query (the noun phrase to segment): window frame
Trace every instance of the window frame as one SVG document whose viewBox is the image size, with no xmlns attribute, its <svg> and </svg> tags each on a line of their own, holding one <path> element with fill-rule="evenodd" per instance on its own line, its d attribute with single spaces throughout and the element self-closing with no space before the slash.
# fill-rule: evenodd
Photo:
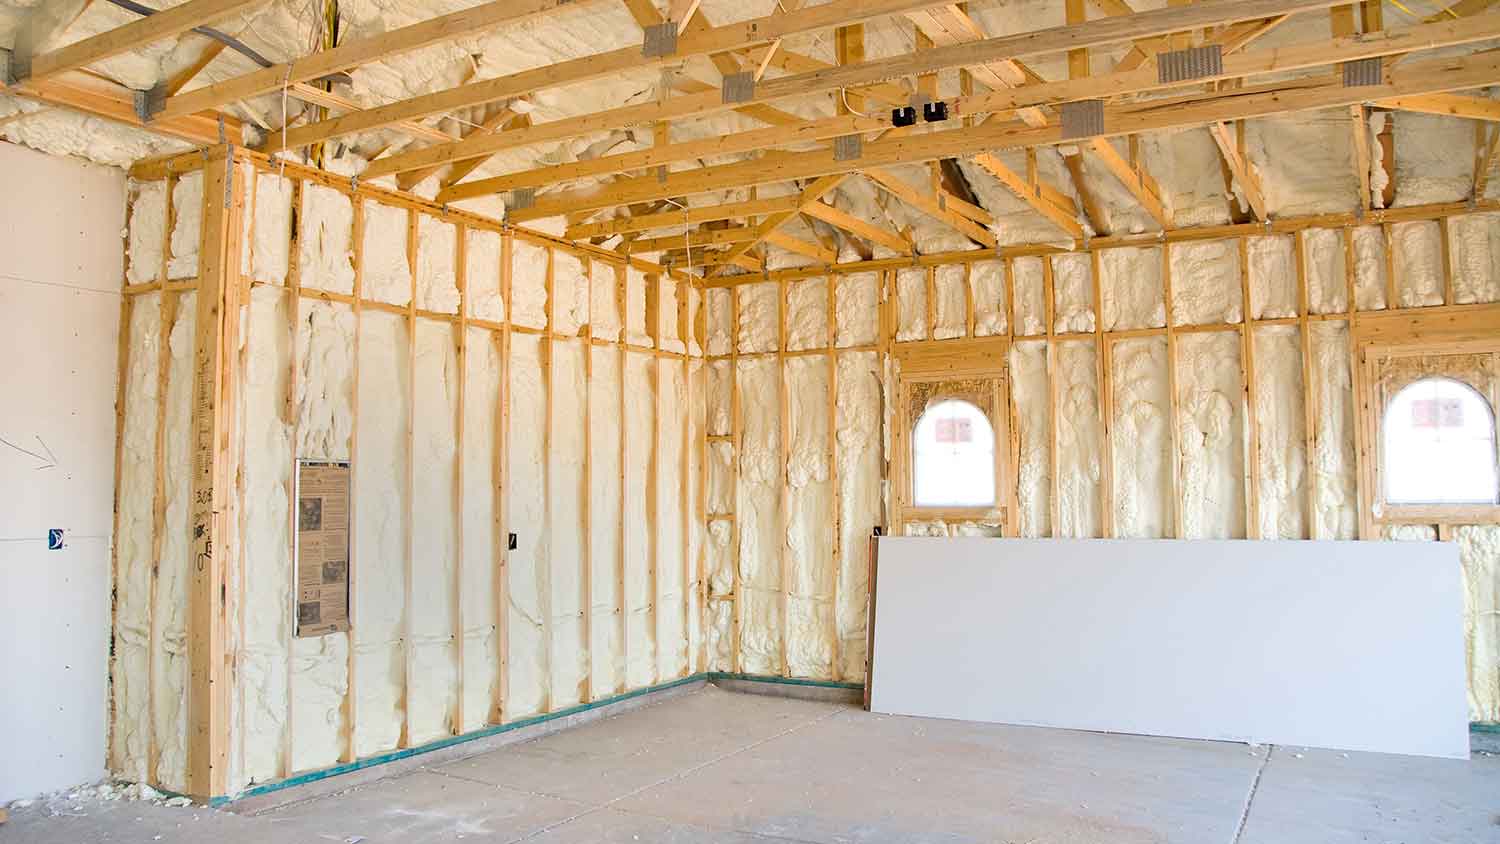
<svg viewBox="0 0 1500 844">
<path fill-rule="evenodd" d="M 972 397 L 944 392 L 940 389 L 928 397 L 924 407 L 911 421 L 911 437 L 907 445 L 910 452 L 907 456 L 911 467 L 909 475 L 909 491 L 912 510 L 918 512 L 947 511 L 990 511 L 1000 506 L 1003 492 L 1000 474 L 1002 463 L 999 458 L 1000 442 L 991 414 L 980 404 L 975 402 Z M 979 505 L 950 505 L 942 506 L 918 504 L 916 487 L 918 462 L 916 433 L 925 418 L 937 408 L 948 403 L 960 403 L 968 406 L 978 413 L 989 427 L 991 442 L 992 461 L 991 472 L 993 495 L 991 503 Z"/>
<path fill-rule="evenodd" d="M 1500 503 L 1391 503 L 1386 500 L 1386 418 L 1393 400 L 1407 387 L 1431 378 L 1445 378 L 1473 389 L 1486 404 L 1496 427 L 1496 467 L 1500 470 L 1500 341 L 1472 343 L 1435 341 L 1431 342 L 1365 346 L 1362 356 L 1364 387 L 1356 419 L 1362 429 L 1365 453 L 1372 457 L 1361 479 L 1367 485 L 1361 498 L 1369 502 L 1366 512 L 1375 531 L 1390 525 L 1448 525 L 1500 522 Z"/>
<path fill-rule="evenodd" d="M 902 536 L 909 521 L 982 522 L 1000 525 L 1005 536 L 1017 536 L 1015 497 L 1015 453 L 1016 447 L 1009 422 L 1010 390 L 1007 365 L 1009 345 L 1005 337 L 941 340 L 941 354 L 928 343 L 901 344 L 892 350 L 896 365 L 893 430 L 890 526 L 893 534 Z M 948 399 L 964 400 L 976 406 L 988 419 L 996 442 L 994 447 L 996 499 L 994 505 L 973 507 L 920 507 L 915 505 L 914 443 L 912 437 L 916 421 L 929 406 Z M 913 401 L 923 397 L 922 407 L 913 411 Z"/>
<path fill-rule="evenodd" d="M 1495 490 L 1489 501 L 1404 501 L 1392 502 L 1388 500 L 1390 477 L 1386 472 L 1390 415 L 1397 400 L 1408 391 L 1421 385 L 1437 382 L 1445 382 L 1472 393 L 1488 415 L 1491 466 L 1500 478 L 1500 454 L 1497 450 L 1498 431 L 1496 409 L 1492 398 L 1465 379 L 1448 373 L 1436 372 L 1404 381 L 1394 389 L 1383 389 L 1380 416 L 1379 456 L 1381 471 L 1379 495 L 1386 509 L 1401 510 L 1412 508 L 1427 508 L 1500 507 L 1500 489 Z"/>
</svg>

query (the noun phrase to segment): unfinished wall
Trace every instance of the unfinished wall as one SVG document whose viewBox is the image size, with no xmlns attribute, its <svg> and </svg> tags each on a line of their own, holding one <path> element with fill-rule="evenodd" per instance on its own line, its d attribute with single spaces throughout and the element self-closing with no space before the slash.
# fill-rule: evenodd
<svg viewBox="0 0 1500 844">
<path fill-rule="evenodd" d="M 229 792 L 594 701 L 703 670 L 697 448 L 701 369 L 687 358 L 698 298 L 661 279 L 474 218 L 324 179 L 302 168 L 256 170 L 248 161 L 237 168 L 239 280 L 244 290 L 238 361 L 235 497 L 243 506 L 234 536 L 244 565 L 228 574 L 236 589 L 227 643 L 240 670 L 230 696 Z M 125 413 L 120 435 L 122 502 L 111 768 L 123 777 L 186 791 L 188 499 L 195 295 L 202 208 L 199 173 L 136 185 L 127 239 L 133 294 L 125 350 Z M 349 461 L 352 475 L 350 632 L 295 637 L 294 499 L 298 461 Z"/>
<path fill-rule="evenodd" d="M 861 679 L 869 528 L 888 519 L 891 403 L 900 348 L 940 351 L 950 339 L 997 337 L 995 365 L 1008 374 L 1010 438 L 1004 480 L 1015 500 L 1006 530 L 1028 537 L 1354 539 L 1360 532 L 1351 310 L 1500 301 L 1493 265 L 1500 224 L 1481 213 L 1440 220 L 1104 248 L 1073 254 L 986 259 L 929 267 L 874 261 L 879 271 L 825 276 L 813 268 L 706 291 L 707 416 L 710 603 L 705 616 L 714 668 L 830 680 Z M 1500 635 L 1486 613 L 1498 588 L 1491 526 L 1458 527 L 1468 585 L 1472 718 L 1493 721 L 1500 696 Z M 965 535 L 984 528 L 965 521 L 915 518 L 890 529 L 912 535 Z M 835 396 L 831 453 L 822 399 Z M 831 581 L 834 630 L 819 613 Z M 1442 262 L 1441 234 L 1450 240 L 1451 274 Z"/>
</svg>

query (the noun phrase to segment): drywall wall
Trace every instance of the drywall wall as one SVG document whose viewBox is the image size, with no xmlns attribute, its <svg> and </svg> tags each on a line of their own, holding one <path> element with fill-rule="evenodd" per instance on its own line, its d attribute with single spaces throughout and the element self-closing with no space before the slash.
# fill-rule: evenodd
<svg viewBox="0 0 1500 844">
<path fill-rule="evenodd" d="M 122 512 L 119 537 L 113 541 L 112 491 L 115 480 L 114 441 L 122 245 L 127 186 L 120 171 L 0 143 L 0 179 L 7 187 L 0 209 L 7 223 L 0 227 L 0 348 L 9 362 L 3 382 L 0 441 L 0 671 L 8 690 L 0 696 L 0 804 L 99 779 L 106 768 L 111 550 L 137 542 L 141 517 L 150 530 L 150 497 Z M 153 430 L 155 366 L 126 373 L 141 394 L 130 403 L 138 423 L 144 409 Z M 120 476 L 149 479 L 152 431 L 136 427 L 147 448 L 130 452 Z M 129 315 L 143 330 L 158 316 L 154 300 L 141 299 Z M 133 628 L 131 660 L 145 657 L 146 630 Z M 65 547 L 49 551 L 48 530 L 64 529 Z M 131 689 L 131 704 L 144 703 L 145 673 Z M 144 725 L 144 711 L 138 708 L 130 723 Z M 145 554 L 132 573 L 145 574 Z"/>
<path fill-rule="evenodd" d="M 443 218 L 439 209 L 400 208 L 242 164 L 245 207 L 238 266 L 249 285 L 241 317 L 237 488 L 243 567 L 234 572 L 228 645 L 243 673 L 231 694 L 229 792 L 599 699 L 702 671 L 696 441 L 702 426 L 690 421 L 704 378 L 684 352 L 702 344 L 678 331 L 680 315 L 693 327 L 700 298 L 658 280 L 536 241 Z M 186 501 L 195 291 L 174 289 L 131 295 L 122 445 L 122 531 L 111 768 L 121 776 L 181 791 L 186 787 Z M 297 462 L 309 460 L 352 462 L 351 631 L 295 638 L 292 510 Z M 186 215 L 202 211 L 183 178 L 137 186 L 125 245 L 136 274 L 149 283 L 184 258 Z M 607 340 L 622 333 L 656 344 L 658 329 L 664 352 Z"/>
<path fill-rule="evenodd" d="M 1457 550 L 1453 545 L 1327 542 L 1126 541 L 893 538 L 880 539 L 871 707 L 877 712 L 1191 738 L 1269 743 L 1468 759 L 1469 741 L 1460 627 L 1462 604 Z"/>
</svg>

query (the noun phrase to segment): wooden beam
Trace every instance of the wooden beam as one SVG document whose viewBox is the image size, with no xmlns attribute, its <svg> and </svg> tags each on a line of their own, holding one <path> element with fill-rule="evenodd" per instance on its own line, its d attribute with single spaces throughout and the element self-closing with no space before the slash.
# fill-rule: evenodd
<svg viewBox="0 0 1500 844">
<path fill-rule="evenodd" d="M 899 177 L 879 168 L 871 168 L 863 172 L 864 176 L 889 193 L 927 215 L 954 228 L 981 245 L 992 248 L 998 243 L 993 233 L 983 225 L 946 207 L 943 197 L 926 195 Z"/>
<path fill-rule="evenodd" d="M 702 0 L 671 0 L 671 6 L 668 20 L 678 23 L 679 28 L 685 27 L 691 21 L 701 5 Z"/>
<path fill-rule="evenodd" d="M 1075 239 L 1083 239 L 1084 231 L 1076 218 L 1076 210 L 1064 208 L 1042 194 L 1042 182 L 1035 178 L 1024 178 L 1000 161 L 997 156 L 989 153 L 981 153 L 973 157 L 973 162 L 994 176 L 1013 193 L 1058 228 Z"/>
<path fill-rule="evenodd" d="M 587 223 L 570 226 L 563 236 L 571 241 L 597 237 L 607 237 L 677 225 L 691 225 L 705 222 L 761 216 L 782 212 L 795 212 L 801 204 L 796 196 L 779 197 L 651 214 L 628 216 L 595 223 Z"/>
<path fill-rule="evenodd" d="M 1181 15 L 1205 25 L 1239 17 L 1237 8 L 1272 4 L 1288 8 L 1325 7 L 1331 2 L 1298 3 L 1287 0 L 1246 0 L 1240 3 L 1216 2 L 1143 13 L 1128 19 L 1109 19 L 931 49 L 910 55 L 843 66 L 832 66 L 758 83 L 751 103 L 761 103 L 841 88 L 849 89 L 876 82 L 1008 57 L 1018 52 L 1044 54 L 1079 46 L 1104 46 L 1139 32 L 1171 29 Z M 717 90 L 661 102 L 644 103 L 542 124 L 526 132 L 459 142 L 390 157 L 377 174 L 460 160 L 512 148 L 659 121 L 707 115 L 745 106 L 726 104 Z M 967 108 L 949 103 L 955 113 L 1011 110 L 1025 106 L 1110 95 L 1107 78 L 1069 82 L 1071 89 L 1034 85 L 975 97 Z M 463 91 L 477 85 L 490 85 L 479 99 L 498 99 L 516 92 L 578 80 L 577 73 L 589 78 L 604 73 L 599 56 L 527 73 L 525 85 L 511 85 L 509 94 L 497 86 L 516 75 L 450 90 Z M 310 126 L 289 132 L 289 147 L 413 117 L 414 108 L 385 107 L 361 113 L 358 125 L 349 123 L 332 126 L 333 133 Z M 1132 75 L 1128 87 L 1135 92 L 1163 88 L 1154 69 Z M 425 114 L 475 104 L 467 94 L 414 109 Z M 1297 54 L 1306 67 L 1331 63 L 1325 43 L 1316 50 Z M 1261 56 L 1262 73 L 1290 69 L 1277 52 Z M 996 95 L 1036 100 L 995 106 L 988 100 Z M 637 50 L 631 50 L 630 70 L 642 67 Z M 279 135 L 273 135 L 264 146 L 269 149 L 280 147 Z M 793 14 L 800 15 L 833 8 L 832 4 Z M 1465 42 L 1483 39 L 1468 35 L 1452 35 Z M 1409 42 L 1402 42 L 1399 52 L 1414 49 Z M 679 45 L 679 56 L 688 48 Z M 1068 90 L 1060 99 L 1055 94 Z"/>
<path fill-rule="evenodd" d="M 896 233 L 838 209 L 828 203 L 820 201 L 808 204 L 801 208 L 801 212 L 851 234 L 879 244 L 899 253 L 908 254 L 912 253 L 912 245 Z"/>
<path fill-rule="evenodd" d="M 1483 199 L 1489 178 L 1489 173 L 1495 162 L 1497 148 L 1500 148 L 1500 128 L 1491 129 L 1485 123 L 1480 123 L 1475 125 L 1478 131 L 1483 132 L 1488 139 L 1482 144 L 1476 143 L 1478 154 L 1476 161 L 1472 197 L 1475 201 Z"/>
<path fill-rule="evenodd" d="M 211 24 L 266 3 L 268 0 L 189 0 L 181 4 L 167 8 L 121 26 L 30 58 L 19 56 L 13 57 L 12 72 L 19 81 L 40 82 L 140 48 L 162 40 L 173 38 L 198 26 Z"/>
<path fill-rule="evenodd" d="M 770 147 L 880 131 L 888 126 L 886 121 L 874 118 L 849 115 L 802 122 L 794 126 L 766 128 L 651 148 L 562 165 L 555 165 L 454 185 L 443 190 L 437 196 L 438 203 L 449 202 L 529 187 L 540 187 L 579 179 L 659 166 L 677 162 L 747 152 Z"/>
<path fill-rule="evenodd" d="M 751 225 L 731 228 L 710 230 L 699 229 L 686 233 L 632 241 L 626 245 L 629 254 L 646 253 L 668 249 L 685 248 L 701 248 L 743 242 L 757 238 L 757 229 Z"/>
<path fill-rule="evenodd" d="M 761 240 L 766 243 L 777 246 L 791 252 L 829 264 L 837 262 L 837 254 L 832 250 L 799 239 L 780 231 L 772 230 L 762 235 Z"/>
<path fill-rule="evenodd" d="M 1095 138 L 1088 142 L 1087 147 L 1112 175 L 1139 201 L 1142 206 L 1164 230 L 1172 227 L 1172 218 L 1160 196 L 1158 187 L 1153 179 L 1135 162 L 1126 160 L 1109 139 Z"/>
<path fill-rule="evenodd" d="M 1374 104 L 1387 108 L 1444 116 L 1451 116 L 1491 122 L 1500 121 L 1500 101 L 1478 96 L 1454 94 L 1429 94 L 1404 97 L 1398 97 L 1379 100 Z"/>
<path fill-rule="evenodd" d="M 192 63 L 168 79 L 164 87 L 165 92 L 168 97 L 176 94 L 202 72 L 204 68 L 220 55 L 227 45 L 223 42 L 216 40 L 210 40 L 204 49 Z"/>
<path fill-rule="evenodd" d="M 865 144 L 863 156 L 856 162 L 837 162 L 830 151 L 813 151 L 672 174 L 664 181 L 635 179 L 618 183 L 605 190 L 555 194 L 512 217 L 518 221 L 537 219 L 578 210 L 776 182 L 968 154 L 974 150 L 1046 145 L 1062 142 L 1060 131 L 1052 127 L 1039 129 L 992 121 L 971 128 L 885 138 Z M 1382 85 L 1350 89 L 1335 77 L 1313 77 L 1224 92 L 1208 92 L 1168 101 L 1161 100 L 1105 106 L 1107 135 L 1120 135 L 1356 104 L 1372 97 L 1433 93 L 1479 87 L 1500 81 L 1500 58 L 1486 52 L 1398 64 Z"/>
<path fill-rule="evenodd" d="M 1352 142 L 1354 153 L 1354 165 L 1359 185 L 1359 197 L 1360 207 L 1367 209 L 1373 207 L 1371 196 L 1371 159 L 1368 121 L 1364 104 L 1357 104 L 1350 107 Z"/>
<path fill-rule="evenodd" d="M 26 81 L 6 92 L 36 101 L 69 108 L 111 121 L 200 146 L 219 144 L 223 138 L 239 138 L 241 127 L 239 119 L 220 115 L 193 114 L 143 123 L 136 114 L 132 95 L 125 88 L 109 85 L 105 81 L 72 75 L 42 81 Z"/>
<path fill-rule="evenodd" d="M 299 147 L 345 135 L 376 129 L 403 120 L 410 120 L 547 89 L 677 63 L 694 56 L 727 52 L 759 45 L 781 38 L 871 19 L 919 7 L 933 0 L 837 0 L 831 3 L 782 15 L 774 15 L 680 36 L 675 54 L 644 58 L 639 47 L 632 46 L 443 90 L 271 134 L 264 143 L 264 148 Z M 528 4 L 555 4 L 566 0 L 528 0 Z M 723 104 L 720 92 L 711 92 L 723 108 L 734 108 L 735 104 Z M 1273 2 L 1269 0 L 1244 0 L 1248 2 Z"/>
<path fill-rule="evenodd" d="M 1086 172 L 1080 148 L 1074 147 L 1063 153 L 1063 161 L 1083 207 L 1083 215 L 1091 230 L 1096 234 L 1110 234 L 1109 229 L 1106 223 L 1107 212 L 1086 182 Z"/>
<path fill-rule="evenodd" d="M 166 118 L 208 110 L 280 89 L 293 83 L 308 81 L 448 40 L 533 18 L 565 5 L 574 5 L 578 0 L 495 0 L 486 4 L 429 19 L 367 38 L 353 41 L 168 98 L 157 118 Z"/>
<path fill-rule="evenodd" d="M 1269 219 L 1267 212 L 1264 195 L 1258 176 L 1244 153 L 1240 142 L 1226 122 L 1217 122 L 1209 125 L 1209 129 L 1226 163 L 1232 172 L 1235 180 L 1257 219 L 1263 221 Z"/>
</svg>

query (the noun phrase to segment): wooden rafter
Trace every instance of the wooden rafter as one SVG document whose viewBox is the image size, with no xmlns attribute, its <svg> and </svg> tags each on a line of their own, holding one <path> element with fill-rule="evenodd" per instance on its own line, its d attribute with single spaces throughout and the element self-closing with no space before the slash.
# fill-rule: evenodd
<svg viewBox="0 0 1500 844">
<path fill-rule="evenodd" d="M 1269 219 L 1262 187 L 1258 176 L 1245 153 L 1245 145 L 1243 141 L 1243 120 L 1233 127 L 1224 122 L 1211 123 L 1208 128 L 1245 199 L 1249 204 L 1256 218 L 1263 221 Z"/>
<path fill-rule="evenodd" d="M 1060 142 L 1060 132 L 1050 127 L 1042 129 L 992 121 L 978 126 L 913 136 L 888 137 L 864 144 L 863 156 L 856 162 L 838 161 L 830 150 L 777 155 L 774 159 L 738 163 L 670 174 L 665 181 L 627 180 L 604 189 L 554 194 L 516 215 L 516 219 L 536 219 L 588 208 L 601 208 L 638 201 L 837 174 L 873 167 L 926 161 L 966 154 L 974 150 L 1050 145 Z M 1500 56 L 1477 52 L 1471 55 L 1405 62 L 1392 68 L 1384 84 L 1350 89 L 1335 77 L 1286 81 L 1225 92 L 1202 92 L 1184 97 L 1105 106 L 1105 123 L 1109 135 L 1125 135 L 1162 129 L 1194 126 L 1315 109 L 1346 107 L 1372 96 L 1376 98 L 1482 87 L 1500 81 Z"/>
<path fill-rule="evenodd" d="M 720 155 L 749 152 L 779 145 L 827 139 L 840 136 L 876 132 L 886 127 L 883 121 L 872 118 L 850 115 L 802 122 L 795 126 L 760 129 L 651 148 L 562 165 L 554 165 L 455 185 L 445 189 L 438 195 L 437 202 L 448 202 L 529 187 L 535 187 Z"/>
<path fill-rule="evenodd" d="M 678 38 L 676 52 L 667 56 L 643 57 L 638 46 L 587 56 L 505 76 L 475 82 L 339 116 L 269 136 L 265 147 L 298 147 L 350 134 L 377 129 L 398 122 L 510 98 L 538 90 L 594 80 L 622 73 L 676 64 L 692 57 L 734 51 L 768 43 L 773 40 L 901 12 L 927 4 L 933 0 L 836 0 L 824 5 L 684 34 Z M 1273 0 L 1245 0 L 1249 2 L 1269 2 Z M 559 0 L 531 0 L 552 3 Z"/>
<path fill-rule="evenodd" d="M 770 215 L 757 226 L 757 238 L 736 246 L 729 250 L 725 257 L 725 262 L 745 266 L 738 261 L 762 242 L 767 241 L 777 233 L 779 229 L 809 205 L 820 201 L 835 190 L 850 174 L 844 173 L 821 177 L 799 193 L 797 208 L 793 210 L 774 213 Z"/>
<path fill-rule="evenodd" d="M 528 19 L 570 4 L 570 0 L 497 0 L 489 3 L 416 23 L 367 38 L 353 41 L 168 98 L 159 117 L 164 118 L 212 109 L 241 100 L 278 90 L 293 83 L 307 81 L 444 41 Z"/>
<path fill-rule="evenodd" d="M 1129 161 L 1123 157 L 1109 139 L 1097 138 L 1088 141 L 1088 148 L 1104 166 L 1136 199 L 1162 228 L 1166 229 L 1172 227 L 1172 217 L 1161 198 L 1159 186 L 1140 164 L 1138 158 L 1133 155 Z M 1132 140 L 1132 150 L 1136 147 Z"/>
<path fill-rule="evenodd" d="M 90 65 L 187 32 L 195 27 L 214 23 L 268 2 L 268 0 L 189 0 L 183 3 L 48 52 L 30 57 L 17 57 L 13 72 L 21 81 L 40 82 L 53 79 L 69 71 L 80 70 Z"/>
<path fill-rule="evenodd" d="M 1028 167 L 1028 174 L 1024 177 L 1006 165 L 995 155 L 988 153 L 981 153 L 972 157 L 974 163 L 992 175 L 1014 194 L 1046 219 L 1071 237 L 1078 239 L 1084 238 L 1084 231 L 1077 219 L 1077 208 L 1072 206 L 1072 200 L 1056 188 L 1040 179 L 1034 165 Z"/>
<path fill-rule="evenodd" d="M 1350 106 L 1352 144 L 1354 152 L 1354 166 L 1359 186 L 1360 208 L 1373 208 L 1371 193 L 1371 154 L 1368 121 L 1365 107 L 1362 103 Z"/>
<path fill-rule="evenodd" d="M 213 60 L 219 56 L 226 47 L 224 42 L 211 39 L 193 63 L 183 69 L 168 79 L 164 89 L 167 96 L 174 95 L 200 74 Z"/>
<path fill-rule="evenodd" d="M 1489 173 L 1495 163 L 1497 151 L 1500 147 L 1500 128 L 1493 128 L 1484 123 L 1478 123 L 1476 127 L 1476 158 L 1473 187 L 1471 195 L 1474 200 L 1483 200 L 1489 178 Z"/>
<path fill-rule="evenodd" d="M 882 189 L 921 212 L 957 230 L 981 245 L 992 248 L 997 245 L 997 240 L 992 232 L 981 223 L 950 208 L 945 195 L 927 195 L 904 180 L 880 168 L 867 168 L 862 174 Z"/>
<path fill-rule="evenodd" d="M 51 80 L 25 82 L 7 92 L 50 105 L 65 107 L 125 125 L 148 130 L 160 135 L 186 141 L 196 145 L 218 144 L 225 137 L 239 137 L 241 122 L 230 116 L 197 114 L 144 124 L 136 114 L 133 96 L 127 89 L 101 80 L 76 74 L 68 74 Z"/>
<path fill-rule="evenodd" d="M 761 216 L 784 212 L 795 212 L 801 203 L 797 196 L 784 196 L 743 202 L 642 215 L 623 217 L 597 223 L 587 223 L 570 226 L 563 235 L 570 240 L 579 240 L 597 237 L 606 237 L 679 225 L 688 225 L 706 222 Z"/>
<path fill-rule="evenodd" d="M 1486 97 L 1457 94 L 1428 94 L 1413 96 L 1381 99 L 1374 104 L 1382 107 L 1399 110 L 1445 116 L 1451 116 L 1491 122 L 1500 121 L 1500 102 Z"/>
<path fill-rule="evenodd" d="M 801 212 L 850 234 L 881 245 L 895 252 L 907 254 L 912 253 L 912 245 L 896 233 L 836 208 L 819 200 L 801 207 Z"/>
<path fill-rule="evenodd" d="M 841 88 L 851 89 L 888 79 L 971 65 L 1023 53 L 1046 54 L 1071 48 L 1106 45 L 1142 33 L 1172 29 L 1180 20 L 1202 26 L 1238 19 L 1249 10 L 1326 7 L 1331 2 L 1298 2 L 1294 0 L 1245 0 L 1235 3 L 1216 2 L 1142 13 L 1129 19 L 1107 19 L 931 49 L 913 54 L 843 66 L 832 66 L 758 83 L 750 103 L 762 103 Z M 724 104 L 718 91 L 623 107 L 542 124 L 514 137 L 472 139 L 395 156 L 372 166 L 371 176 L 460 160 L 526 145 L 569 138 L 663 120 L 705 116 L 747 104 Z M 326 129 L 341 134 L 384 125 L 383 120 L 409 117 L 411 109 L 400 103 L 366 112 L 357 122 L 324 121 L 325 129 L 305 127 L 288 132 L 291 147 L 329 136 Z M 514 76 L 473 84 L 493 86 L 484 90 L 498 99 L 504 89 L 524 90 L 576 80 L 574 74 L 598 71 L 600 56 L 554 66 L 543 76 L 527 76 L 523 87 Z M 982 111 L 1006 111 L 1026 106 L 1121 93 L 1107 88 L 1108 77 L 1103 85 L 1082 79 L 1059 101 L 1052 83 L 1007 90 L 1004 94 L 1021 100 L 1031 95 L 1035 100 Z M 1163 88 L 1154 71 L 1135 74 L 1126 86 L 1137 92 Z M 421 97 L 426 107 L 449 109 L 469 104 L 470 95 L 437 102 Z M 1261 64 L 1270 66 L 1231 74 L 1289 69 L 1287 60 L 1262 56 Z M 794 17 L 842 5 L 831 4 L 763 20 L 792 21 Z M 1330 63 L 1326 57 L 1299 55 L 1305 66 Z M 972 97 L 975 112 L 979 103 L 999 92 Z M 640 66 L 638 51 L 631 52 L 630 67 Z M 266 142 L 269 149 L 280 145 L 275 135 Z M 1467 41 L 1480 40 L 1471 36 L 1453 36 Z M 679 55 L 691 48 L 679 45 Z"/>
</svg>

